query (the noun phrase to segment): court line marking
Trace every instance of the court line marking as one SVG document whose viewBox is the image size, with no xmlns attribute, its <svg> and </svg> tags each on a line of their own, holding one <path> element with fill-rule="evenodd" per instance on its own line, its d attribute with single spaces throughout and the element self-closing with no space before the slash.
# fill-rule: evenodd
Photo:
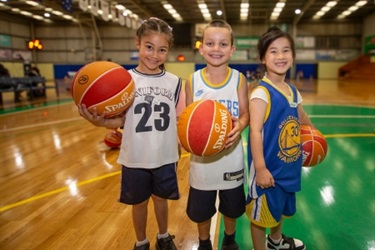
<svg viewBox="0 0 375 250">
<path fill-rule="evenodd" d="M 0 133 L 14 132 L 15 131 L 27 129 L 39 127 L 46 126 L 48 126 L 63 123 L 75 121 L 81 120 L 84 118 L 80 117 L 76 117 L 78 118 L 72 118 L 60 120 L 55 121 L 47 122 L 36 124 L 29 125 L 17 127 L 16 128 L 12 128 L 0 130 Z"/>
<path fill-rule="evenodd" d="M 66 186 L 61 188 L 44 193 L 39 195 L 33 196 L 29 198 L 7 205 L 0 207 L 0 213 L 15 207 L 29 203 L 43 198 L 69 190 L 69 186 Z M 77 183 L 77 186 L 82 186 L 88 184 L 107 178 L 118 175 L 122 172 L 120 171 L 115 171 L 117 172 L 110 173 L 100 176 L 93 178 L 80 182 Z M 328 135 L 325 135 L 326 138 L 351 137 L 375 137 L 375 134 L 332 134 Z M 181 155 L 181 158 L 186 157 L 190 155 L 189 153 L 185 153 Z"/>
<path fill-rule="evenodd" d="M 69 186 L 65 186 L 65 187 L 50 191 L 50 192 L 45 193 L 28 198 L 12 204 L 1 207 L 0 208 L 0 212 L 2 212 L 21 205 L 40 199 L 46 197 L 63 192 L 69 190 Z M 117 175 L 118 175 L 122 172 L 121 171 L 118 171 L 111 173 L 100 176 L 84 181 L 77 183 L 77 186 L 82 186 L 88 184 L 107 178 Z"/>
<path fill-rule="evenodd" d="M 32 107 L 25 109 L 17 110 L 17 108 L 9 108 L 14 110 L 11 111 L 6 113 L 0 114 L 0 116 L 7 116 L 17 114 L 34 111 L 37 110 L 45 108 L 45 109 L 49 108 L 53 108 L 57 106 L 61 106 L 69 104 L 72 104 L 72 100 L 70 99 L 60 99 L 61 103 L 59 102 L 51 104 L 48 104 L 48 101 L 46 105 L 36 106 L 37 107 Z"/>
</svg>

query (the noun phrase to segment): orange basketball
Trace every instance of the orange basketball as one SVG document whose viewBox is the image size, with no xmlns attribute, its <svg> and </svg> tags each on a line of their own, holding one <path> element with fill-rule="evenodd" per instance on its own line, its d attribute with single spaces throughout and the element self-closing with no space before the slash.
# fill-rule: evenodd
<svg viewBox="0 0 375 250">
<path fill-rule="evenodd" d="M 213 100 L 201 100 L 192 103 L 184 109 L 179 118 L 177 126 L 178 126 L 178 134 L 180 142 L 187 151 L 199 156 L 211 156 L 216 154 L 223 150 L 229 133 L 231 131 L 232 127 L 231 115 L 225 106 L 218 102 Z"/>
<path fill-rule="evenodd" d="M 318 130 L 314 129 L 309 126 L 305 125 L 301 125 L 300 129 L 301 133 L 301 138 L 303 158 L 303 166 L 308 167 L 312 167 L 322 162 L 325 158 L 327 154 L 328 149 L 326 140 L 322 133 Z"/>
<path fill-rule="evenodd" d="M 122 133 L 119 131 L 115 130 L 111 130 L 105 135 L 104 139 L 104 143 L 109 147 L 112 148 L 116 148 L 120 146 L 121 145 L 122 137 Z"/>
<path fill-rule="evenodd" d="M 111 117 L 122 113 L 130 106 L 134 99 L 135 95 L 133 79 L 128 71 L 120 65 L 107 61 L 96 61 L 88 64 L 82 67 L 76 74 L 72 81 L 71 92 L 75 104 L 85 104 L 89 111 L 92 112 L 95 106 L 99 115 L 106 111 L 106 117 Z"/>
</svg>

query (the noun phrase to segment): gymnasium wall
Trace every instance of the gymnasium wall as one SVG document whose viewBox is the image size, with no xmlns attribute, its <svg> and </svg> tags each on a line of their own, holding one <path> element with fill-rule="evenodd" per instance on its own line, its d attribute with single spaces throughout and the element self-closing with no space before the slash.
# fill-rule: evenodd
<svg viewBox="0 0 375 250">
<path fill-rule="evenodd" d="M 63 78 L 70 71 L 76 71 L 85 64 L 92 61 L 109 59 L 122 65 L 126 68 L 134 67 L 138 61 L 138 54 L 134 42 L 135 30 L 123 27 L 107 25 L 98 27 L 98 35 L 90 25 L 78 26 L 79 25 L 53 26 L 39 23 L 37 27 L 24 20 L 6 19 L 0 18 L 0 35 L 5 34 L 11 36 L 13 46 L 8 50 L 19 51 L 20 55 L 26 57 L 29 53 L 31 62 L 38 65 L 43 75 L 48 79 Z M 362 33 L 375 34 L 374 25 L 370 22 L 374 19 L 375 13 L 365 19 L 364 23 L 343 23 L 327 25 L 320 25 L 316 23 L 297 24 L 297 36 L 340 36 L 340 45 L 344 48 L 361 50 L 361 39 Z M 192 49 L 193 41 L 171 48 L 168 58 L 168 70 L 186 79 L 188 73 L 204 64 L 203 58 L 196 50 Z M 307 60 L 297 58 L 294 74 L 302 70 L 305 77 L 336 79 L 338 67 L 347 61 L 337 61 L 325 58 L 321 60 Z M 266 30 L 267 25 L 242 25 L 238 24 L 232 26 L 234 33 L 236 37 L 251 36 L 258 36 Z M 235 68 L 244 73 L 248 70 L 255 71 L 259 64 L 256 58 L 236 58 L 230 62 L 231 67 Z M 1 62 L 11 71 L 12 75 L 17 76 L 23 75 L 23 61 L 19 58 L 13 58 L 12 61 L 6 60 Z M 31 51 L 25 50 L 26 42 L 32 37 L 37 37 L 42 40 L 44 47 L 43 51 Z M 185 55 L 185 63 L 177 62 L 177 55 Z M 182 28 L 194 38 L 193 30 L 189 31 L 187 26 Z M 309 53 L 309 49 L 305 49 L 302 53 Z M 97 50 L 98 45 L 103 50 Z M 241 53 L 241 48 L 237 50 Z"/>
</svg>

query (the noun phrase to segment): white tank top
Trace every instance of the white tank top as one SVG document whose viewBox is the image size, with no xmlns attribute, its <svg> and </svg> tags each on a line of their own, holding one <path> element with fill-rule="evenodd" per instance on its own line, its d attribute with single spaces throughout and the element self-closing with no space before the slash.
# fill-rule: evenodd
<svg viewBox="0 0 375 250">
<path fill-rule="evenodd" d="M 165 71 L 155 75 L 145 75 L 133 69 L 129 71 L 133 78 L 135 85 L 135 99 L 133 103 L 126 112 L 125 122 L 123 130 L 123 135 L 120 153 L 117 162 L 130 168 L 143 168 L 148 169 L 157 168 L 166 164 L 177 162 L 179 158 L 178 151 L 176 108 L 182 85 L 180 78 L 172 74 Z"/>
<path fill-rule="evenodd" d="M 191 154 L 190 159 L 190 172 L 189 181 L 191 186 L 196 189 L 205 190 L 219 190 L 235 188 L 242 184 L 244 179 L 244 169 L 245 167 L 242 140 L 240 139 L 235 142 L 230 149 L 225 149 L 216 155 L 208 157 L 202 157 Z M 210 99 L 219 101 L 227 107 L 232 116 L 239 118 L 239 111 L 238 90 L 242 81 L 241 80 L 242 74 L 236 70 L 229 68 L 225 81 L 218 85 L 217 84 L 213 85 L 206 79 L 203 73 L 205 69 L 199 70 L 192 75 L 190 80 L 192 92 L 193 101 L 197 101 L 203 99 Z"/>
</svg>

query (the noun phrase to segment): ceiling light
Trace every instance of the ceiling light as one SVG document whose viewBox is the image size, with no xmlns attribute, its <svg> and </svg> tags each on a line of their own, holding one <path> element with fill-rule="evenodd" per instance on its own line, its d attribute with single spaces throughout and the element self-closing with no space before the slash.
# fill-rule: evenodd
<svg viewBox="0 0 375 250">
<path fill-rule="evenodd" d="M 329 1 L 326 5 L 326 6 L 331 7 L 335 6 L 337 3 L 337 1 Z"/>
<path fill-rule="evenodd" d="M 32 13 L 30 12 L 24 11 L 20 11 L 20 14 L 27 16 L 32 16 Z"/>
<path fill-rule="evenodd" d="M 274 8 L 272 13 L 271 14 L 271 18 L 272 20 L 276 20 L 278 16 L 279 16 L 283 9 L 285 5 L 285 1 L 281 0 L 278 2 L 277 2 Z"/>
<path fill-rule="evenodd" d="M 219 10 L 215 13 L 219 16 L 220 16 L 224 13 L 220 10 Z"/>
<path fill-rule="evenodd" d="M 300 9 L 296 9 L 295 11 L 295 15 L 296 13 L 297 15 L 301 13 L 301 10 Z"/>
<path fill-rule="evenodd" d="M 163 1 L 161 2 L 163 6 L 175 20 L 180 21 L 184 20 L 182 18 L 174 8 L 173 6 L 166 1 Z"/>
<path fill-rule="evenodd" d="M 117 9 L 121 11 L 121 10 L 125 10 L 125 7 L 122 5 L 119 4 L 115 6 L 116 8 Z"/>
<path fill-rule="evenodd" d="M 245 2 L 241 3 L 240 7 L 241 9 L 244 8 L 249 8 L 249 3 L 243 3 Z"/>
<path fill-rule="evenodd" d="M 211 15 L 207 7 L 206 3 L 202 0 L 197 0 L 198 6 L 202 14 L 202 15 L 206 21 L 211 21 L 212 19 Z"/>
<path fill-rule="evenodd" d="M 331 8 L 337 4 L 337 1 L 330 1 L 328 2 L 327 2 L 325 6 L 324 6 L 314 15 L 314 19 L 316 19 L 316 15 L 319 18 L 325 15 Z"/>
<path fill-rule="evenodd" d="M 367 1 L 358 1 L 356 4 L 356 5 L 361 7 L 366 4 L 367 4 Z"/>
<path fill-rule="evenodd" d="M 38 2 L 32 1 L 25 1 L 25 3 L 26 3 L 33 6 L 37 6 L 40 4 Z"/>
<path fill-rule="evenodd" d="M 367 1 L 359 1 L 353 5 L 346 10 L 341 13 L 341 14 L 337 16 L 337 18 L 342 19 L 351 14 L 355 11 L 367 4 Z"/>
<path fill-rule="evenodd" d="M 359 10 L 359 6 L 352 6 L 347 10 L 349 10 L 353 12 L 357 10 L 358 8 Z"/>
</svg>

